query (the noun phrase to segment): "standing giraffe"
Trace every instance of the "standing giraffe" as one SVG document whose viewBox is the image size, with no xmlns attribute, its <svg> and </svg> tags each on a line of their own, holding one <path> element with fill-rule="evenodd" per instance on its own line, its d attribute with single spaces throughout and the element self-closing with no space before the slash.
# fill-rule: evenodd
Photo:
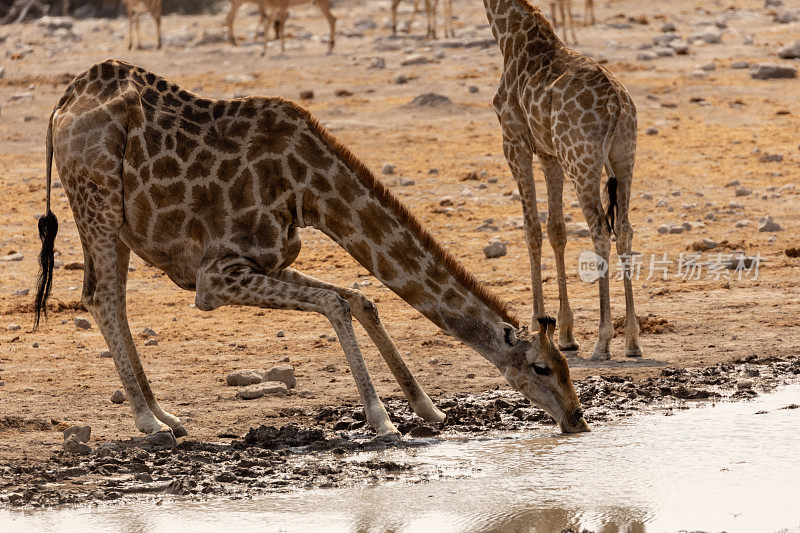
<svg viewBox="0 0 800 533">
<path fill-rule="evenodd" d="M 436 15 L 439 0 L 425 0 L 425 6 L 427 21 L 427 36 L 436 39 L 436 27 L 437 29 Z M 442 0 L 444 23 L 444 38 L 455 37 L 455 33 L 453 23 L 452 0 Z M 393 34 L 396 34 L 397 26 L 397 12 L 399 4 L 402 0 L 392 0 L 391 9 L 391 22 Z M 412 25 L 419 8 L 420 0 L 414 0 L 411 16 L 408 23 L 409 30 Z"/>
<path fill-rule="evenodd" d="M 337 333 L 365 408 L 366 419 L 380 436 L 398 434 L 371 383 L 352 325 L 352 316 L 361 323 L 387 363 L 417 415 L 438 422 L 444 418 L 408 370 L 378 316 L 375 305 L 359 291 L 333 286 L 289 268 L 300 252 L 299 228 L 311 226 L 327 234 L 383 283 L 448 334 L 470 346 L 496 366 L 513 387 L 553 416 L 565 432 L 588 431 L 565 359 L 552 340 L 555 320 L 542 318 L 536 335 L 523 328 L 505 306 L 448 254 L 378 179 L 303 108 L 281 98 L 251 97 L 232 100 L 205 99 L 138 67 L 112 59 L 95 65 L 72 82 L 51 114 L 47 138 L 47 212 L 39 222 L 42 270 L 36 295 L 36 325 L 51 288 L 57 219 L 50 209 L 51 165 L 54 158 L 71 206 L 84 251 L 84 280 L 82 298 L 105 338 L 133 411 L 137 428 L 146 434 L 185 435 L 179 420 L 158 407 L 137 354 L 126 317 L 125 288 L 130 250 L 165 272 L 179 287 L 196 291 L 196 307 L 207 312 L 227 304 L 316 312 L 326 316 Z"/>
<path fill-rule="evenodd" d="M 636 108 L 629 94 L 613 76 L 593 61 L 564 46 L 540 11 L 523 0 L 484 0 L 487 17 L 504 59 L 503 73 L 493 103 L 502 128 L 504 153 L 522 197 L 525 231 L 532 271 L 533 319 L 545 316 L 541 276 L 541 254 L 542 232 L 538 216 L 532 161 L 534 154 L 540 160 L 547 186 L 548 202 L 547 233 L 555 254 L 560 304 L 559 316 L 559 347 L 565 350 L 578 350 L 573 331 L 573 315 L 568 301 L 564 257 L 566 235 L 562 203 L 564 175 L 568 177 L 575 188 L 582 211 L 590 229 L 595 251 L 608 265 L 612 230 L 616 235 L 617 251 L 625 267 L 624 283 L 626 304 L 625 347 L 627 357 L 640 357 L 642 353 L 638 341 L 639 325 L 635 314 L 629 262 L 633 232 L 628 217 L 636 144 Z M 599 279 L 600 319 L 598 340 L 591 358 L 603 360 L 610 358 L 609 345 L 614 333 L 611 322 L 608 269 Z M 609 207 L 603 209 L 601 179 L 604 166 L 608 177 Z"/>
<path fill-rule="evenodd" d="M 335 42 L 335 30 L 336 18 L 330 10 L 330 0 L 229 0 L 231 5 L 230 9 L 226 18 L 226 23 L 228 30 L 229 40 L 235 47 L 236 41 L 233 30 L 233 22 L 237 12 L 244 3 L 252 3 L 258 6 L 260 17 L 259 24 L 263 26 L 265 35 L 264 49 L 265 51 L 269 40 L 268 34 L 269 28 L 274 23 L 277 39 L 281 40 L 281 52 L 285 51 L 285 43 L 284 30 L 289 8 L 307 3 L 314 2 L 328 21 L 330 30 L 328 48 L 328 53 L 332 52 Z"/>
<path fill-rule="evenodd" d="M 558 13 L 560 11 L 562 28 L 563 41 L 567 42 L 567 29 L 571 33 L 573 43 L 577 44 L 572 16 L 572 0 L 550 0 L 551 19 L 554 28 L 558 25 Z M 584 7 L 583 26 L 595 25 L 594 0 L 585 0 Z"/>
<path fill-rule="evenodd" d="M 121 0 L 125 7 L 129 23 L 129 42 L 128 49 L 133 48 L 133 30 L 135 25 L 137 40 L 137 48 L 141 48 L 140 16 L 145 13 L 150 13 L 155 22 L 157 33 L 157 46 L 158 50 L 162 47 L 161 26 L 162 0 Z"/>
</svg>

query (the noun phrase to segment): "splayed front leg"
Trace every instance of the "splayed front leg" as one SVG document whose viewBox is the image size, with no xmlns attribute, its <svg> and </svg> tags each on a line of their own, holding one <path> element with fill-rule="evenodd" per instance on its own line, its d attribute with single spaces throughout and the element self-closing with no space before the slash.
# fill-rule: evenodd
<svg viewBox="0 0 800 533">
<path fill-rule="evenodd" d="M 352 317 L 349 303 L 333 291 L 316 287 L 304 286 L 256 273 L 247 261 L 240 262 L 237 258 L 229 256 L 203 266 L 198 274 L 196 300 L 197 309 L 212 310 L 223 305 L 245 305 L 264 308 L 308 311 L 322 314 L 327 317 L 336 332 L 365 408 L 366 420 L 375 430 L 379 436 L 399 435 L 399 431 L 390 420 L 383 404 L 377 395 L 369 375 L 352 326 Z"/>
</svg>

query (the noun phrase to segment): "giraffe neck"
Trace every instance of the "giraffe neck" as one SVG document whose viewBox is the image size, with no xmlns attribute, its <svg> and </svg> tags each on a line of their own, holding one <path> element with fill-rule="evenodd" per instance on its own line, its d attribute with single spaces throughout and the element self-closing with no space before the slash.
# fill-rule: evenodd
<svg viewBox="0 0 800 533">
<path fill-rule="evenodd" d="M 528 53 L 545 53 L 560 45 L 560 41 L 554 32 L 551 25 L 542 14 L 539 9 L 530 5 L 527 0 L 483 0 L 488 20 L 493 34 L 505 58 L 511 58 L 520 56 L 523 50 Z"/>
<path fill-rule="evenodd" d="M 499 368 L 507 355 L 502 321 L 519 328 L 519 322 L 498 298 L 491 293 L 433 239 L 420 223 L 365 166 L 323 129 L 315 124 L 319 145 L 314 148 L 334 158 L 329 175 L 332 189 L 339 195 L 314 195 L 307 188 L 303 193 L 303 207 L 305 222 L 328 235 L 385 285 L 445 332 L 470 346 Z"/>
</svg>

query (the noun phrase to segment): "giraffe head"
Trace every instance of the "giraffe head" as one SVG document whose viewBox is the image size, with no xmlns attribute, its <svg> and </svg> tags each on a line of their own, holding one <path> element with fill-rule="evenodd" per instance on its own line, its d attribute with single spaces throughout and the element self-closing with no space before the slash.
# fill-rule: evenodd
<svg viewBox="0 0 800 533">
<path fill-rule="evenodd" d="M 539 331 L 533 335 L 526 327 L 520 329 L 505 323 L 501 324 L 509 354 L 501 369 L 508 382 L 531 402 L 543 409 L 555 419 L 564 433 L 576 433 L 590 430 L 584 418 L 580 402 L 572 383 L 566 358 L 557 348 L 553 341 L 553 335 L 556 320 L 550 317 L 539 318 Z"/>
</svg>

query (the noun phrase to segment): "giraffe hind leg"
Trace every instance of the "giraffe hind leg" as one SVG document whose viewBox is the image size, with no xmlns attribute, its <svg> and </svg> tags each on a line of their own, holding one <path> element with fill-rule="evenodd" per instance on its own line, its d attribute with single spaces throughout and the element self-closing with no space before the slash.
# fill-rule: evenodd
<svg viewBox="0 0 800 533">
<path fill-rule="evenodd" d="M 130 329 L 127 317 L 126 300 L 126 293 L 127 271 L 129 263 L 130 249 L 119 239 L 117 245 L 117 307 L 119 314 L 119 321 L 127 356 L 147 404 L 157 419 L 169 426 L 177 438 L 188 435 L 178 418 L 164 411 L 160 407 L 155 398 L 139 357 Z"/>
</svg>

